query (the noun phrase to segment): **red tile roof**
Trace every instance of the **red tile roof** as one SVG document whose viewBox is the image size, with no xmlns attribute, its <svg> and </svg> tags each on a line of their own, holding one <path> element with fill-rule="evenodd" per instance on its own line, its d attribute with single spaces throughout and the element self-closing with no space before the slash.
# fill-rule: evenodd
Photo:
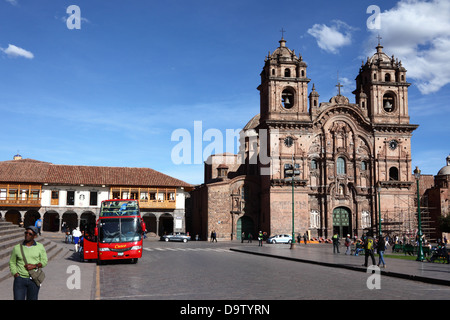
<svg viewBox="0 0 450 320">
<path fill-rule="evenodd" d="M 79 184 L 89 185 L 126 186 L 192 187 L 191 185 L 183 181 L 174 178 L 149 168 L 108 167 L 89 166 L 56 165 L 51 163 L 38 161 L 31 159 L 23 159 L 19 160 L 5 161 L 0 162 L 0 181 L 12 183 L 43 183 L 65 185 L 81 185 Z"/>
</svg>

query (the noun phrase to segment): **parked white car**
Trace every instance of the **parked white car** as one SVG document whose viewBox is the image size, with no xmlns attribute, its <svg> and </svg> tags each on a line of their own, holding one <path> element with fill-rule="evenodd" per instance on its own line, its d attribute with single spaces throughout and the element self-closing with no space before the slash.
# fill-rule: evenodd
<svg viewBox="0 0 450 320">
<path fill-rule="evenodd" d="M 282 234 L 278 235 L 272 236 L 267 239 L 267 243 L 274 243 L 272 244 L 281 243 L 288 243 L 288 244 L 292 242 L 292 236 L 290 235 L 285 234 Z"/>
</svg>

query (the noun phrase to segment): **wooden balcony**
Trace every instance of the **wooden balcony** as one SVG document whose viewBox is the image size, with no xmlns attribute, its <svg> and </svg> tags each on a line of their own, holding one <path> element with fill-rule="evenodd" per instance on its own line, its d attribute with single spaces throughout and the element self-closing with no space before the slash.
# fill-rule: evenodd
<svg viewBox="0 0 450 320">
<path fill-rule="evenodd" d="M 0 206 L 17 207 L 17 206 L 24 207 L 41 207 L 41 185 L 36 185 L 4 184 L 0 184 Z"/>
<path fill-rule="evenodd" d="M 110 199 L 135 199 L 139 200 L 139 205 L 141 209 L 165 209 L 172 210 L 176 209 L 176 188 L 152 187 L 111 187 L 110 192 Z"/>
<path fill-rule="evenodd" d="M 176 203 L 173 199 L 173 201 L 166 201 L 148 200 L 139 200 L 139 205 L 141 209 L 176 209 Z"/>
<path fill-rule="evenodd" d="M 20 199 L 1 199 L 0 197 L 0 206 L 8 206 L 15 207 L 13 206 L 27 207 L 40 207 L 41 205 L 41 200 L 40 198 L 36 199 L 24 199 L 26 200 Z"/>
</svg>

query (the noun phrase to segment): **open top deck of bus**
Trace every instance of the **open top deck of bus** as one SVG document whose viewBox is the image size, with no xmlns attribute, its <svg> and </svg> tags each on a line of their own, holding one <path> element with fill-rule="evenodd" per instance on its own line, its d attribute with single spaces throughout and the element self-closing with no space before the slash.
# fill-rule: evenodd
<svg viewBox="0 0 450 320">
<path fill-rule="evenodd" d="M 139 205 L 138 200 L 130 199 L 114 199 L 112 200 L 108 200 L 102 201 L 100 211 L 99 217 L 109 217 L 130 216 L 140 216 Z"/>
</svg>

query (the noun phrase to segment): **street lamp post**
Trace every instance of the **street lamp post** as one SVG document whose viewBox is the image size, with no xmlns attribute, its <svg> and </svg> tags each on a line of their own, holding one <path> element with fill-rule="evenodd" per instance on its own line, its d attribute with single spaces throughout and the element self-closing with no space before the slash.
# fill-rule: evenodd
<svg viewBox="0 0 450 320">
<path fill-rule="evenodd" d="M 423 261 L 425 260 L 423 252 L 422 241 L 422 234 L 421 219 L 420 198 L 419 185 L 420 175 L 420 171 L 416 165 L 416 169 L 414 171 L 414 175 L 417 182 L 417 196 L 418 216 L 418 228 L 419 246 L 418 255 L 416 261 Z"/>
<path fill-rule="evenodd" d="M 378 197 L 378 208 L 379 218 L 378 216 L 379 224 L 379 234 L 380 238 L 382 236 L 381 221 L 381 200 L 380 202 L 381 194 L 381 186 L 379 182 L 377 187 Z"/>
<path fill-rule="evenodd" d="M 291 177 L 292 193 L 292 239 L 290 249 L 294 249 L 295 239 L 295 233 L 294 222 L 295 212 L 294 191 L 294 184 L 295 176 L 300 174 L 300 171 L 298 167 L 299 166 L 294 163 L 294 157 L 292 157 L 292 165 L 285 165 L 285 171 L 284 169 L 285 177 Z"/>
</svg>

